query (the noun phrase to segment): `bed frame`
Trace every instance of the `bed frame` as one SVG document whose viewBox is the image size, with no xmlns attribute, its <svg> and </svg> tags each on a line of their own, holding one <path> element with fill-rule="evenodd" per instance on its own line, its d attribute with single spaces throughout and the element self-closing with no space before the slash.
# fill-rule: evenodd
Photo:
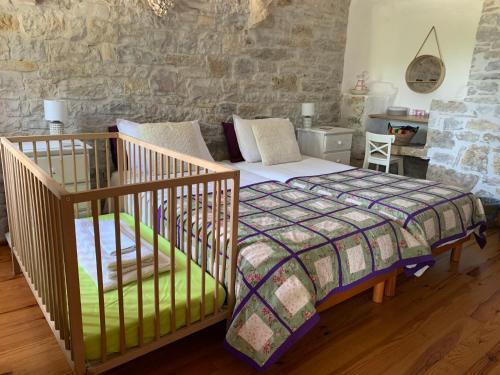
<svg viewBox="0 0 500 375">
<path fill-rule="evenodd" d="M 75 373 L 79 374 L 103 372 L 230 317 L 235 303 L 235 283 L 237 251 L 239 172 L 221 165 L 191 157 L 148 144 L 117 133 L 96 133 L 56 136 L 10 137 L 1 139 L 2 164 L 13 257 L 14 273 L 23 273 L 49 325 Z M 151 342 L 144 342 L 142 283 L 140 260 L 138 256 L 138 312 L 137 323 L 139 346 L 132 348 L 126 348 L 121 263 L 121 253 L 117 252 L 120 353 L 108 354 L 106 348 L 106 327 L 98 217 L 107 212 L 111 206 L 114 215 L 116 244 L 120 241 L 119 216 L 121 212 L 131 213 L 135 219 L 136 248 L 140 251 L 140 217 L 149 216 L 152 221 L 155 267 L 154 278 L 155 336 Z M 170 309 L 170 333 L 160 336 L 159 276 L 158 269 L 158 234 L 176 244 L 178 206 L 187 214 L 188 224 L 194 222 L 205 237 L 208 224 L 221 236 L 213 236 L 212 249 L 221 248 L 216 257 L 214 251 L 207 259 L 207 240 L 201 244 L 202 268 L 200 319 L 190 323 L 192 303 L 191 296 L 191 252 L 181 248 L 186 253 L 187 293 L 186 303 L 175 299 L 175 272 L 170 272 L 170 306 L 186 304 L 186 325 L 176 329 L 175 308 Z M 101 352 L 100 360 L 91 363 L 85 359 L 85 354 L 74 220 L 82 214 L 92 218 L 94 225 L 97 269 Z M 205 293 L 206 273 L 210 274 L 227 291 L 227 303 L 220 310 L 217 303 L 219 287 L 215 287 L 213 312 L 205 314 L 207 298 Z M 75 151 L 75 143 L 78 139 L 88 146 L 84 146 L 86 190 L 69 192 L 66 187 L 73 185 L 77 189 Z M 111 186 L 110 140 L 116 141 L 119 179 L 119 186 Z M 227 213 L 223 217 L 208 214 L 207 205 L 207 189 L 208 185 L 218 198 L 212 206 Z M 169 209 L 166 216 L 162 209 L 161 217 L 157 216 L 158 200 L 168 197 Z M 191 204 L 201 204 L 200 216 L 192 220 Z M 72 175 L 64 176 L 64 161 L 69 159 L 73 170 Z M 48 172 L 36 164 L 41 156 L 48 159 Z M 33 150 L 30 158 L 22 150 L 29 145 Z M 53 170 L 60 167 L 63 176 L 54 176 Z M 170 258 L 174 259 L 175 246 L 170 246 Z M 193 200 L 184 199 L 184 194 L 196 196 Z M 232 186 L 233 194 L 228 194 L 228 186 Z M 159 220 L 168 224 L 158 226 Z M 126 167 L 139 165 L 140 169 Z M 46 150 L 36 151 L 44 146 Z M 170 266 L 175 270 L 175 262 Z M 184 193 L 178 196 L 179 189 Z"/>
<path fill-rule="evenodd" d="M 459 263 L 461 258 L 462 250 L 464 244 L 471 239 L 471 234 L 463 238 L 449 244 L 447 244 L 432 250 L 433 255 L 436 256 L 446 252 L 450 250 L 450 263 Z M 385 284 L 384 295 L 388 297 L 394 297 L 396 293 L 397 279 L 399 274 L 403 273 L 403 269 L 399 269 L 401 270 L 394 271 L 390 277 L 386 280 Z"/>
</svg>

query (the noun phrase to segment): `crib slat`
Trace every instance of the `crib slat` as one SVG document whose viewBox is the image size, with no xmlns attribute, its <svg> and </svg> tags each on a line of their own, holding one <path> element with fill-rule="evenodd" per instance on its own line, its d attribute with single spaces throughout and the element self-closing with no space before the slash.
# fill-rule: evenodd
<svg viewBox="0 0 500 375">
<path fill-rule="evenodd" d="M 82 143 L 84 151 L 84 164 L 85 182 L 85 186 L 86 190 L 90 190 L 89 171 L 89 161 L 88 148 L 86 143 L 82 141 Z M 91 209 L 90 205 L 91 206 L 89 202 L 87 202 L 86 207 L 86 216 L 90 216 Z"/>
<path fill-rule="evenodd" d="M 206 277 L 207 255 L 207 241 L 208 243 L 207 234 L 207 207 L 208 203 L 207 198 L 207 192 L 208 186 L 207 182 L 203 182 L 202 203 L 202 228 L 201 226 L 202 234 L 202 256 L 201 265 L 202 269 L 201 292 L 201 301 L 200 320 L 204 320 L 205 318 L 206 298 L 205 294 L 206 288 Z"/>
<path fill-rule="evenodd" d="M 106 332 L 105 309 L 104 297 L 103 282 L 103 276 L 101 252 L 100 232 L 99 223 L 99 218 L 98 201 L 92 199 L 91 205 L 94 233 L 94 239 L 96 262 L 98 291 L 99 309 L 101 348 L 101 359 L 104 363 L 106 359 L 107 353 L 107 336 Z"/>
<path fill-rule="evenodd" d="M 75 372 L 83 372 L 85 358 L 83 340 L 83 332 L 82 313 L 80 295 L 80 287 L 78 271 L 78 261 L 76 245 L 76 238 L 74 218 L 74 204 L 70 201 L 63 200 L 61 204 L 61 220 L 63 237 L 64 261 L 67 290 L 68 312 L 70 332 L 70 342 L 72 357 L 75 364 Z"/>
<path fill-rule="evenodd" d="M 155 314 L 155 337 L 157 340 L 160 336 L 160 309 L 159 286 L 159 265 L 158 242 L 158 234 L 157 232 L 158 228 L 158 224 L 156 219 L 154 219 L 153 226 L 153 240 L 154 262 L 154 292 Z M 153 207 L 158 207 L 157 199 L 157 195 L 153 190 L 153 196 L 152 203 Z M 172 259 L 171 262 L 172 265 Z"/>
<path fill-rule="evenodd" d="M 49 173 L 50 177 L 54 177 L 53 176 L 52 160 L 50 148 L 50 144 L 49 141 L 46 141 L 46 157 L 47 155 Z"/>
<path fill-rule="evenodd" d="M 195 213 L 195 233 L 196 237 L 195 244 L 195 254 L 196 262 L 200 262 L 200 253 L 199 255 L 200 247 L 200 231 L 201 229 L 199 223 L 199 219 L 200 211 L 199 213 L 200 205 L 200 183 L 196 184 L 196 192 Z M 200 170 L 198 166 L 196 169 L 196 175 L 199 175 Z"/>
<path fill-rule="evenodd" d="M 176 319 L 175 276 L 175 254 L 176 234 L 176 230 L 177 202 L 177 191 L 175 188 L 170 190 L 170 195 L 169 200 L 172 202 L 170 206 L 169 218 L 170 226 L 169 224 L 170 252 L 171 267 L 170 274 L 170 308 L 171 312 L 170 321 L 170 332 L 173 333 L 176 331 Z"/>
<path fill-rule="evenodd" d="M 61 175 L 61 179 L 63 186 L 65 183 L 65 177 L 64 162 L 63 151 L 63 147 L 62 140 L 59 140 L 59 155 L 60 161 Z"/>
<path fill-rule="evenodd" d="M 216 191 L 215 210 L 216 214 L 214 218 L 215 223 L 216 227 L 212 230 L 215 230 L 215 248 L 212 250 L 215 254 L 215 270 L 214 274 L 215 282 L 214 305 L 214 315 L 218 312 L 219 287 L 220 277 L 220 237 L 221 233 L 220 222 L 220 214 L 221 210 L 220 205 L 221 194 L 220 189 L 220 181 L 216 181 Z"/>
<path fill-rule="evenodd" d="M 66 290 L 64 280 L 64 269 L 62 251 L 62 234 L 60 222 L 60 214 L 61 212 L 59 202 L 53 195 L 51 195 L 52 219 L 54 230 L 56 234 L 54 243 L 55 247 L 54 253 L 54 257 L 56 265 L 55 270 L 57 282 L 59 299 L 58 303 L 62 321 L 60 327 L 61 337 L 65 342 L 66 350 L 69 346 L 69 332 L 67 319 L 66 298 Z"/>
<path fill-rule="evenodd" d="M 55 312 L 54 293 L 56 288 L 54 280 L 54 271 L 52 267 L 52 249 L 49 235 L 50 229 L 48 199 L 47 190 L 46 186 L 40 183 L 41 209 L 43 224 L 42 228 L 43 232 L 44 252 L 43 259 L 47 273 L 47 305 L 52 320 L 55 320 Z"/>
<path fill-rule="evenodd" d="M 229 287 L 228 294 L 228 313 L 231 315 L 235 305 L 235 283 L 236 277 L 237 255 L 238 226 L 239 208 L 239 198 L 240 176 L 238 171 L 232 180 L 231 201 L 230 233 L 230 240 L 229 249 L 231 265 L 230 266 L 230 272 L 228 282 Z"/>
<path fill-rule="evenodd" d="M 164 206 L 165 198 L 165 189 L 161 189 L 161 193 L 160 212 L 160 223 L 161 228 L 160 232 L 162 236 L 165 236 L 165 210 Z M 161 159 L 160 164 L 161 162 L 161 166 L 162 180 L 165 169 L 165 156 L 161 154 Z M 168 173 L 166 179 L 170 179 L 170 175 L 169 177 Z"/>
<path fill-rule="evenodd" d="M 186 262 L 186 276 L 187 280 L 186 303 L 186 323 L 188 327 L 191 323 L 191 266 L 192 244 L 192 224 L 193 220 L 192 213 L 192 185 L 188 185 L 187 190 L 187 228 L 186 233 L 187 239 Z M 181 227 L 182 233 L 185 228 Z"/>
<path fill-rule="evenodd" d="M 136 248 L 137 270 L 137 281 L 138 303 L 138 330 L 139 346 L 143 346 L 144 342 L 144 333 L 143 310 L 143 306 L 142 269 L 141 244 L 140 224 L 139 219 L 139 198 L 137 193 L 133 194 L 134 206 L 134 224 L 135 234 Z"/>
<path fill-rule="evenodd" d="M 37 148 L 37 144 L 34 140 L 32 143 L 33 149 L 33 159 L 36 165 L 37 163 L 38 165 L 38 157 Z"/>
<path fill-rule="evenodd" d="M 106 164 L 106 168 L 107 188 L 111 187 L 111 176 L 110 165 L 111 161 L 110 150 L 109 151 L 110 145 L 110 140 L 106 140 L 105 143 Z M 109 211 L 112 205 L 112 200 L 113 199 L 109 198 L 107 204 L 108 202 L 108 209 Z"/>
<path fill-rule="evenodd" d="M 73 161 L 73 181 L 74 191 L 77 192 L 77 179 L 76 162 L 76 158 L 75 153 L 76 155 L 75 146 L 75 141 L 73 138 L 71 141 L 72 163 Z"/>
<path fill-rule="evenodd" d="M 224 283 L 226 279 L 227 254 L 228 242 L 227 244 L 228 236 L 228 224 L 227 217 L 228 213 L 227 200 L 228 189 L 227 188 L 227 179 L 224 179 L 223 184 L 223 197 L 224 201 L 223 202 L 223 240 L 222 249 L 223 253 L 222 264 L 222 273 L 221 282 Z"/>
<path fill-rule="evenodd" d="M 115 236 L 116 251 L 117 269 L 117 287 L 118 291 L 119 313 L 119 319 L 120 351 L 123 355 L 126 349 L 125 330 L 124 314 L 123 295 L 123 284 L 122 261 L 120 231 L 120 197 L 114 197 L 114 214 Z"/>
</svg>

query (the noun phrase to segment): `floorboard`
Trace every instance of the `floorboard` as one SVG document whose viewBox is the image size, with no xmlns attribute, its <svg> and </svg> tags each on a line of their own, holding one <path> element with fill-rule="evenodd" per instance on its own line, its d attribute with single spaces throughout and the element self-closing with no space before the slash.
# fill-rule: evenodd
<svg viewBox="0 0 500 375">
<path fill-rule="evenodd" d="M 268 370 L 269 374 L 426 374 L 500 374 L 500 243 L 498 231 L 491 231 L 488 237 L 488 246 L 482 251 L 472 241 L 466 245 L 459 265 L 449 263 L 449 254 L 440 255 L 435 266 L 419 278 L 399 277 L 396 296 L 379 305 L 371 303 L 369 292 L 360 295 L 321 314 L 321 322 Z M 70 369 L 24 279 L 20 276 L 12 277 L 9 248 L 0 247 L 0 374 L 70 374 Z M 255 374 L 254 370 L 227 353 L 222 346 L 225 324 L 221 323 L 113 370 L 110 374 L 186 374 L 209 375 L 236 374 L 240 375 Z"/>
</svg>

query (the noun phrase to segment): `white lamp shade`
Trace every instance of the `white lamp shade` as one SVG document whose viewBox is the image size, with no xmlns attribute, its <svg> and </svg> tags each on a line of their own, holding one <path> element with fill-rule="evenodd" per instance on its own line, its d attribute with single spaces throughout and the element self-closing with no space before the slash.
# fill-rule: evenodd
<svg viewBox="0 0 500 375">
<path fill-rule="evenodd" d="M 314 116 L 315 112 L 315 104 L 313 103 L 303 103 L 302 106 L 302 116 L 306 117 L 310 117 Z"/>
<path fill-rule="evenodd" d="M 66 102 L 62 100 L 44 100 L 44 108 L 45 120 L 54 122 L 58 121 L 59 122 L 66 123 L 68 118 Z"/>
</svg>

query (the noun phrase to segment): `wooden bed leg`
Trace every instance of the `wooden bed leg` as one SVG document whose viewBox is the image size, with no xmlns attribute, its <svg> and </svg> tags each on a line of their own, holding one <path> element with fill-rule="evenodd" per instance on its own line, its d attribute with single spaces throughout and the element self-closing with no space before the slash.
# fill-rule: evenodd
<svg viewBox="0 0 500 375">
<path fill-rule="evenodd" d="M 18 262 L 13 252 L 11 250 L 12 268 L 12 272 L 13 276 L 15 276 L 21 274 L 22 272 Z"/>
<path fill-rule="evenodd" d="M 460 244 L 453 248 L 453 249 L 451 253 L 451 262 L 458 263 L 460 262 L 461 255 L 462 249 L 462 244 Z"/>
<path fill-rule="evenodd" d="M 374 286 L 373 291 L 373 298 L 372 298 L 374 303 L 383 303 L 385 285 L 385 281 L 382 281 Z"/>
<path fill-rule="evenodd" d="M 397 277 L 397 272 L 396 270 L 388 280 L 386 280 L 384 292 L 385 296 L 390 297 L 394 297 L 396 293 Z"/>
</svg>

